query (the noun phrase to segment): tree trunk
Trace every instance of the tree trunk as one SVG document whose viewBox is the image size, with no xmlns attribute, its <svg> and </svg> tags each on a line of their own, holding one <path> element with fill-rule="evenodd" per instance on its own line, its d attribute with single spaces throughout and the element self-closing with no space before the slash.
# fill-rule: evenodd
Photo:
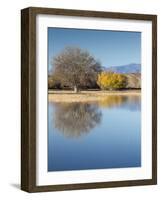
<svg viewBox="0 0 161 200">
<path fill-rule="evenodd" d="M 76 86 L 74 86 L 74 92 L 77 93 L 78 93 L 78 87 Z"/>
</svg>

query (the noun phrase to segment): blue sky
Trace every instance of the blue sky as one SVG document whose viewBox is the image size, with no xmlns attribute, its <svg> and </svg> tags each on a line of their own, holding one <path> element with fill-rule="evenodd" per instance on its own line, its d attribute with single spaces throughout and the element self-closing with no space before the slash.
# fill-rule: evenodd
<svg viewBox="0 0 161 200">
<path fill-rule="evenodd" d="M 94 30 L 80 29 L 58 28 L 48 28 L 48 67 L 50 71 L 51 66 L 51 62 L 52 58 L 59 54 L 66 46 L 70 46 L 79 47 L 83 49 L 88 50 L 94 57 L 100 61 L 102 66 L 106 67 L 124 65 L 132 63 L 141 63 L 141 33 L 139 32 L 112 31 L 102 30 Z"/>
</svg>

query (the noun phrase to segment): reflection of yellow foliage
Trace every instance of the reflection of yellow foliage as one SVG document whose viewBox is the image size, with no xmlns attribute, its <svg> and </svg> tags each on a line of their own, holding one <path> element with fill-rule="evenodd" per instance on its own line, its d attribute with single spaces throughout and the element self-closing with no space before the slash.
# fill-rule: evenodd
<svg viewBox="0 0 161 200">
<path fill-rule="evenodd" d="M 102 72 L 98 75 L 97 84 L 99 85 L 101 89 L 106 89 L 104 90 L 111 89 L 109 90 L 114 89 L 118 89 L 125 88 L 126 86 L 126 76 L 122 74 L 118 74 L 110 72 Z"/>
<path fill-rule="evenodd" d="M 126 96 L 121 96 L 114 95 L 110 96 L 107 96 L 109 97 L 102 99 L 104 100 L 99 101 L 99 105 L 102 107 L 106 107 L 111 108 L 109 107 L 119 106 L 126 101 L 128 97 Z"/>
<path fill-rule="evenodd" d="M 98 100 L 98 104 L 100 107 L 109 108 L 122 106 L 124 103 L 129 102 L 129 103 L 134 105 L 138 105 L 138 102 L 141 102 L 141 97 L 139 96 L 126 96 L 113 95 L 109 96 L 99 101 Z"/>
</svg>

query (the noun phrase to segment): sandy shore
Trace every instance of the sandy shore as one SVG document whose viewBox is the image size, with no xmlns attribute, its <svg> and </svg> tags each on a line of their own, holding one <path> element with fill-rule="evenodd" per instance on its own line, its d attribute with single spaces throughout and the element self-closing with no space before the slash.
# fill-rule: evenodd
<svg viewBox="0 0 161 200">
<path fill-rule="evenodd" d="M 116 91 L 82 91 L 78 93 L 74 93 L 73 91 L 55 91 L 49 90 L 48 93 L 48 99 L 49 101 L 58 102 L 81 102 L 94 101 L 98 101 L 103 100 L 107 98 L 112 95 L 115 96 L 119 95 L 124 95 L 124 96 L 128 95 L 132 96 L 141 95 L 141 90 L 134 90 Z"/>
</svg>

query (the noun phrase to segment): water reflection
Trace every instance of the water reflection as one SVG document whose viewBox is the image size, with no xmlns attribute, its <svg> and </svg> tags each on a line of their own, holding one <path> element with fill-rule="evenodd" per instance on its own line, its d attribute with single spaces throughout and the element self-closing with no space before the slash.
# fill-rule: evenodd
<svg viewBox="0 0 161 200">
<path fill-rule="evenodd" d="M 59 129 L 61 133 L 68 137 L 78 137 L 89 132 L 92 129 L 101 122 L 102 113 L 96 104 L 82 103 L 57 103 L 55 109 L 55 118 L 54 125 L 55 123 L 55 128 Z"/>
<path fill-rule="evenodd" d="M 95 169 L 120 168 L 135 167 L 141 167 L 141 117 L 140 113 L 141 105 L 141 100 L 140 96 L 117 96 L 112 95 L 105 99 L 95 102 L 90 102 L 68 103 L 63 102 L 59 103 L 49 102 L 49 107 L 48 111 L 49 116 L 48 125 L 48 171 L 61 171 L 72 170 Z"/>
<path fill-rule="evenodd" d="M 60 133 L 65 134 L 63 135 L 67 137 L 71 137 L 75 138 L 88 133 L 94 128 L 101 122 L 102 115 L 102 111 L 106 108 L 107 109 L 124 109 L 132 111 L 140 111 L 141 107 L 141 101 L 140 96 L 125 96 L 111 95 L 104 99 L 94 103 L 89 102 L 87 103 L 77 102 L 73 103 L 66 103 L 68 102 L 61 103 L 54 103 L 53 107 L 55 111 L 53 113 L 53 122 L 54 128 L 58 129 Z"/>
<path fill-rule="evenodd" d="M 132 111 L 138 111 L 136 110 L 140 111 L 141 109 L 141 96 L 139 95 L 128 96 L 124 95 L 120 96 L 122 95 L 113 95 L 109 96 L 98 102 L 99 106 L 103 108 L 119 108 L 126 109 Z"/>
</svg>

